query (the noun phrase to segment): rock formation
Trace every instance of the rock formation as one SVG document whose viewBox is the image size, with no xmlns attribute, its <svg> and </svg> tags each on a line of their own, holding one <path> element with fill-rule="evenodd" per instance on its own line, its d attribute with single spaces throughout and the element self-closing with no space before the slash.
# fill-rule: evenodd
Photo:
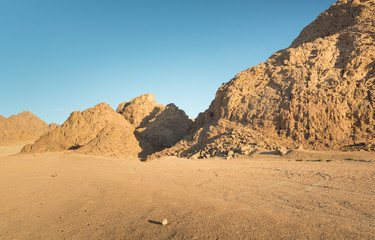
<svg viewBox="0 0 375 240">
<path fill-rule="evenodd" d="M 184 137 L 190 129 L 193 121 L 189 119 L 185 113 L 173 104 L 165 106 L 155 103 L 153 94 L 146 94 L 121 104 L 115 112 L 109 105 L 103 103 L 99 104 L 93 108 L 88 109 L 82 112 L 73 112 L 67 120 L 62 125 L 42 136 L 34 144 L 26 145 L 21 152 L 29 153 L 73 150 L 78 153 L 100 155 L 115 155 L 137 157 L 146 157 L 147 155 L 163 149 L 172 146 Z"/>
<path fill-rule="evenodd" d="M 136 129 L 135 134 L 141 145 L 142 146 L 144 155 L 147 155 L 170 147 L 186 136 L 192 125 L 193 121 L 188 118 L 184 111 L 181 110 L 173 104 L 169 104 L 166 106 L 156 103 L 154 94 L 144 94 L 127 102 L 120 104 L 116 111 L 123 115 Z"/>
<path fill-rule="evenodd" d="M 49 125 L 29 111 L 25 111 L 17 115 L 13 115 L 7 118 L 0 116 L 0 145 L 21 145 L 34 142 L 43 134 L 54 128 L 56 124 Z"/>
<path fill-rule="evenodd" d="M 265 62 L 241 72 L 230 81 L 220 87 L 208 110 L 198 116 L 194 129 L 189 136 L 182 140 L 177 145 L 153 156 L 171 155 L 204 157 L 227 154 L 229 150 L 240 151 L 241 146 L 262 145 L 267 148 L 274 149 L 278 146 L 293 147 L 300 145 L 314 149 L 342 149 L 348 146 L 367 146 L 367 150 L 374 149 L 375 125 L 375 0 L 341 0 L 334 4 L 301 32 L 298 38 L 289 47 L 274 54 Z"/>
<path fill-rule="evenodd" d="M 103 155 L 119 155 L 124 156 L 137 157 L 141 150 L 138 142 L 133 133 L 135 129 L 125 118 L 116 112 L 108 104 L 102 103 L 82 112 L 78 111 L 72 113 L 68 119 L 62 125 L 42 136 L 33 145 L 26 145 L 21 152 L 28 153 L 54 151 L 75 150 L 77 153 Z"/>
</svg>

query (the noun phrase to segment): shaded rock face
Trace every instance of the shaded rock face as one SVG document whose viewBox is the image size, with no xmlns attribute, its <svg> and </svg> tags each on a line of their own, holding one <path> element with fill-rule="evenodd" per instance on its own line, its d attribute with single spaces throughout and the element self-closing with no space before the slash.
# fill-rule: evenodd
<svg viewBox="0 0 375 240">
<path fill-rule="evenodd" d="M 133 133 L 135 129 L 130 123 L 119 114 L 114 111 L 109 105 L 102 103 L 81 112 L 77 111 L 72 113 L 68 119 L 60 126 L 39 138 L 33 145 L 26 145 L 21 151 L 25 153 L 30 153 L 52 151 L 56 151 L 73 150 L 79 153 L 99 155 L 117 155 L 133 157 L 137 157 L 141 150 L 138 142 Z"/>
<path fill-rule="evenodd" d="M 43 121 L 28 110 L 17 115 L 13 115 L 7 118 L 0 116 L 0 145 L 20 145 L 28 143 L 35 142 L 39 137 L 55 127 L 56 124 L 51 124 L 50 126 Z"/>
<path fill-rule="evenodd" d="M 127 102 L 120 104 L 116 111 L 123 115 L 136 129 L 135 134 L 140 143 L 143 150 L 143 156 L 145 156 L 172 146 L 187 135 L 188 131 L 190 130 L 193 123 L 183 111 L 173 104 L 169 104 L 166 106 L 156 103 L 154 94 L 144 94 Z"/>
<path fill-rule="evenodd" d="M 375 130 L 375 0 L 349 1 L 342 0 L 333 5 L 302 31 L 300 35 L 290 47 L 274 54 L 265 62 L 241 72 L 230 81 L 220 87 L 208 110 L 198 116 L 193 133 L 175 146 L 159 154 L 188 156 L 198 151 L 208 152 L 204 149 L 215 140 L 216 141 L 229 132 L 239 129 L 256 133 L 256 141 L 270 140 L 265 147 L 272 149 L 279 145 L 290 147 L 301 145 L 314 149 L 340 149 L 348 145 L 353 145 L 361 143 L 374 144 Z M 237 148 L 236 144 L 229 143 L 227 148 Z M 212 128 L 218 129 L 212 132 Z"/>
<path fill-rule="evenodd" d="M 144 94 L 135 98 L 128 102 L 121 103 L 118 107 L 116 111 L 124 116 L 133 126 L 138 127 L 143 127 L 145 123 L 155 116 L 156 113 L 160 111 L 163 106 L 158 104 L 155 100 L 155 96 L 152 94 Z"/>
</svg>

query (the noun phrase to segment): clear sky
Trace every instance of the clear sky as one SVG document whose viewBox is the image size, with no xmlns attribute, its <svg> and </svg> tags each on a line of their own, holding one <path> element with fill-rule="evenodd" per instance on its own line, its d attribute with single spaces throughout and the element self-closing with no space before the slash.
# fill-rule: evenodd
<svg viewBox="0 0 375 240">
<path fill-rule="evenodd" d="M 228 81 L 238 73 L 265 60 L 278 50 L 288 47 L 301 30 L 332 4 L 335 0 L 275 0 L 261 1 L 239 0 L 0 0 L 0 115 L 9 116 L 27 110 L 32 112 L 48 123 L 63 123 L 72 111 L 83 110 L 104 101 L 116 109 L 119 104 L 144 93 L 155 93 L 157 103 L 166 104 L 173 102 L 192 118 L 207 109 L 221 83 Z"/>
</svg>

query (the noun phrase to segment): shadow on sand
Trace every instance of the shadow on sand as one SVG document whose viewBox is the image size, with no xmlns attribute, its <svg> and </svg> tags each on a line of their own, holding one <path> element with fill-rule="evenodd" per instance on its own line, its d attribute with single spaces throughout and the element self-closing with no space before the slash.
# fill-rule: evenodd
<svg viewBox="0 0 375 240">
<path fill-rule="evenodd" d="M 162 225 L 162 222 L 160 222 L 152 220 L 148 220 L 148 222 L 153 224 Z"/>
</svg>

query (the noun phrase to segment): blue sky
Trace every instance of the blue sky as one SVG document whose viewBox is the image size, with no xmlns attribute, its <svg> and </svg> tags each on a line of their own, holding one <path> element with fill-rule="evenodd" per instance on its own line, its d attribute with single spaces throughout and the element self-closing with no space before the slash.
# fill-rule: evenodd
<svg viewBox="0 0 375 240">
<path fill-rule="evenodd" d="M 104 101 L 116 109 L 119 104 L 144 93 L 154 93 L 158 103 L 167 104 L 172 102 L 185 111 L 192 119 L 208 107 L 221 83 L 228 81 L 238 73 L 265 60 L 278 50 L 288 47 L 301 30 L 332 4 L 333 0 L 289 0 L 282 1 L 204 0 L 49 0 L 0 0 L 0 115 L 9 116 L 27 110 L 32 112 L 48 123 L 63 123 L 72 111 L 83 110 Z"/>
</svg>

